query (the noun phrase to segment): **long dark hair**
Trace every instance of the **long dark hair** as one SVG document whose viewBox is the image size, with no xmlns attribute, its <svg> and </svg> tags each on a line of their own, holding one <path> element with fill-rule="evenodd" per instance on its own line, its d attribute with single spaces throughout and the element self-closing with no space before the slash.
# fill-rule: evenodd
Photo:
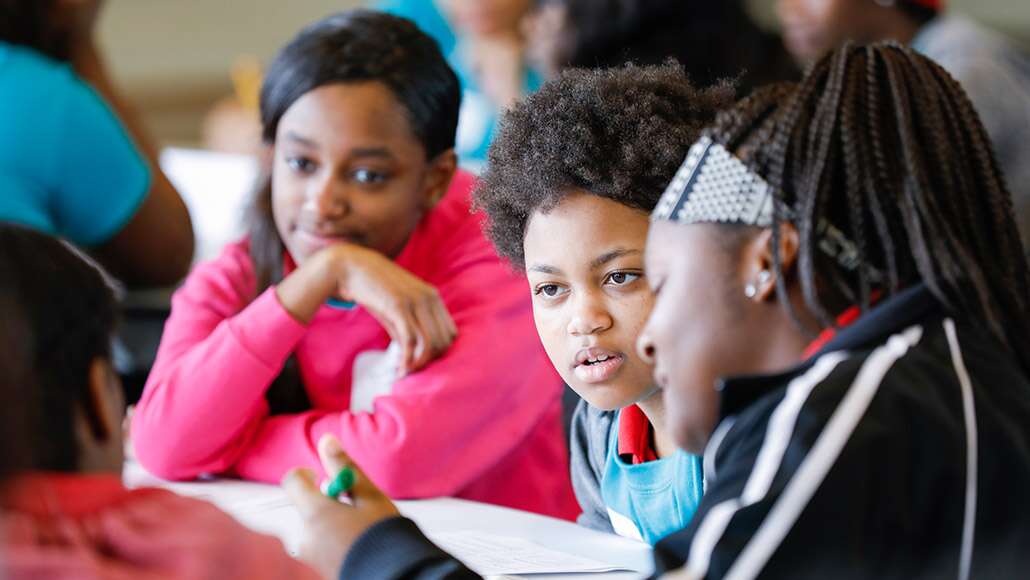
<svg viewBox="0 0 1030 580">
<path fill-rule="evenodd" d="M 76 471 L 78 462 L 78 440 L 75 432 L 76 412 L 85 411 L 88 424 L 99 434 L 100 421 L 90 400 L 89 373 L 92 362 L 97 358 L 110 359 L 112 335 L 117 321 L 117 307 L 114 293 L 97 267 L 88 262 L 64 243 L 50 236 L 17 225 L 1 224 L 0 230 L 0 300 L 6 325 L 20 323 L 18 349 L 3 352 L 14 359 L 2 372 L 10 378 L 13 371 L 18 379 L 26 382 L 19 390 L 28 436 L 25 440 L 34 469 L 54 471 Z"/>
<path fill-rule="evenodd" d="M 332 15 L 306 27 L 278 54 L 267 71 L 261 93 L 260 109 L 264 142 L 273 145 L 280 119 L 298 98 L 322 86 L 339 83 L 380 82 L 387 86 L 405 109 L 414 134 L 424 146 L 427 157 L 431 159 L 454 147 L 460 101 L 460 83 L 441 53 L 435 41 L 406 19 L 375 11 L 357 9 Z M 256 274 L 257 294 L 282 280 L 285 247 L 276 228 L 272 211 L 271 180 L 266 176 L 256 192 L 249 211 L 249 250 Z M 266 395 L 273 413 L 292 413 L 310 408 L 295 357 L 291 357 Z"/>
<path fill-rule="evenodd" d="M 25 341 L 28 332 L 16 301 L 6 292 L 0 291 L 0 315 L 4 322 L 0 326 L 0 435 L 6 443 L 0 451 L 0 483 L 6 482 L 13 474 L 31 468 L 30 450 L 26 446 L 32 437 L 26 420 L 27 410 L 32 409 L 35 390 L 31 388 L 32 380 L 28 367 L 31 357 Z"/>
<path fill-rule="evenodd" d="M 563 39 L 559 44 L 559 66 L 584 68 L 604 68 L 631 62 L 643 65 L 658 65 L 673 57 L 683 64 L 690 79 L 697 86 L 709 86 L 721 80 L 738 79 L 738 87 L 743 94 L 770 82 L 794 80 L 800 75 L 777 37 L 760 29 L 751 18 L 740 0 L 537 0 L 562 5 L 566 11 Z"/>
<path fill-rule="evenodd" d="M 57 0 L 0 0 L 0 41 L 30 47 L 55 59 L 65 61 L 69 59 L 70 53 L 68 34 L 62 34 L 52 25 L 51 18 Z"/>
<path fill-rule="evenodd" d="M 963 88 L 940 66 L 910 49 L 891 42 L 864 46 L 847 45 L 820 60 L 799 85 L 782 85 L 761 90 L 717 118 L 708 135 L 740 157 L 775 188 L 782 203 L 794 210 L 790 220 L 800 231 L 799 273 L 806 304 L 829 326 L 832 318 L 824 306 L 827 296 L 835 294 L 868 309 L 874 289 L 889 293 L 922 281 L 945 306 L 974 322 L 981 322 L 1029 368 L 1025 353 L 1030 352 L 1030 272 L 1013 216 L 1013 203 L 982 124 Z M 856 244 L 859 262 L 868 266 L 852 271 L 820 259 L 818 232 L 821 223 L 831 223 Z M 779 205 L 773 220 L 778 223 L 787 219 Z M 777 276 L 781 297 L 785 295 L 784 276 Z"/>
</svg>

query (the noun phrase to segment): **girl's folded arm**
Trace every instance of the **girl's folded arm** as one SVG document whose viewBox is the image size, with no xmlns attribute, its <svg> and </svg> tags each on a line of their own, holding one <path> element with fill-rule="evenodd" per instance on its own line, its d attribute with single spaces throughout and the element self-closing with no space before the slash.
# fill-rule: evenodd
<svg viewBox="0 0 1030 580">
<path fill-rule="evenodd" d="M 332 412 L 320 411 L 272 417 L 262 422 L 248 448 L 234 465 L 234 471 L 246 478 L 277 483 L 291 467 L 304 466 L 321 471 L 315 444 L 325 432 L 339 437 L 346 451 L 384 491 L 396 499 L 454 495 L 514 450 L 539 423 L 558 398 L 560 381 L 543 352 L 531 322 L 518 309 L 499 315 L 480 312 L 458 318 L 459 336 L 449 353 L 423 370 L 395 382 L 391 393 L 374 400 L 374 412 Z"/>
<path fill-rule="evenodd" d="M 213 265 L 196 272 L 174 298 L 172 315 L 167 322 L 156 361 L 132 420 L 132 439 L 136 455 L 141 464 L 156 475 L 170 479 L 191 479 L 203 473 L 219 473 L 227 470 L 247 447 L 269 411 L 263 395 L 306 330 L 279 305 L 272 287 L 246 305 L 247 290 L 225 278 L 223 271 L 212 277 Z"/>
</svg>

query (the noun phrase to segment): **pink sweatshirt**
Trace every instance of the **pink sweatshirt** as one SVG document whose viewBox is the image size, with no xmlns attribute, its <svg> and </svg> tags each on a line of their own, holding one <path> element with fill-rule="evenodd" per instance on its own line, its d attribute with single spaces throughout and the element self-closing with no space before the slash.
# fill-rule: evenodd
<svg viewBox="0 0 1030 580">
<path fill-rule="evenodd" d="M 155 475 L 171 479 L 189 479 L 205 473 L 227 473 L 254 480 L 276 483 L 291 467 L 306 466 L 320 471 L 315 444 L 324 433 L 335 433 L 349 454 L 388 495 L 397 498 L 457 496 L 571 519 L 578 511 L 570 485 L 560 418 L 561 381 L 544 353 L 534 326 L 527 283 L 498 258 L 481 230 L 481 216 L 470 213 L 471 176 L 459 173 L 443 201 L 419 225 L 396 262 L 438 289 L 459 330 L 458 338 L 445 355 L 418 372 L 396 381 L 375 370 L 390 342 L 386 331 L 361 307 L 349 311 L 324 306 L 306 327 L 283 309 L 272 287 L 255 297 L 255 277 L 246 241 L 228 246 L 219 258 L 195 269 L 175 296 L 155 364 L 132 420 L 132 439 L 138 460 Z M 295 354 L 313 410 L 299 414 L 270 416 L 264 394 L 291 354 Z"/>
<path fill-rule="evenodd" d="M 127 490 L 116 475 L 35 474 L 21 478 L 3 495 L 4 512 L 0 520 L 0 577 L 10 580 L 149 580 L 196 580 L 234 578 L 261 580 L 318 580 L 318 572 L 289 556 L 278 539 L 248 530 L 209 502 L 178 496 L 166 490 L 150 488 Z"/>
</svg>

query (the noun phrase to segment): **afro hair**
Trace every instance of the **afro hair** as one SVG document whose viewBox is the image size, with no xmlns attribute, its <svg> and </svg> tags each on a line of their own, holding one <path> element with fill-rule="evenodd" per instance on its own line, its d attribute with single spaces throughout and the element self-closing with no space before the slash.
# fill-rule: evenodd
<svg viewBox="0 0 1030 580">
<path fill-rule="evenodd" d="M 734 88 L 726 83 L 703 89 L 693 87 L 680 65 L 670 63 L 659 66 L 627 66 L 597 70 L 569 69 L 506 112 L 489 153 L 489 163 L 475 191 L 476 206 L 487 214 L 486 231 L 499 253 L 519 269 L 525 268 L 523 242 L 527 224 L 534 211 L 548 212 L 572 192 L 586 192 L 650 213 L 703 128 L 714 120 L 716 112 L 733 104 Z"/>
</svg>

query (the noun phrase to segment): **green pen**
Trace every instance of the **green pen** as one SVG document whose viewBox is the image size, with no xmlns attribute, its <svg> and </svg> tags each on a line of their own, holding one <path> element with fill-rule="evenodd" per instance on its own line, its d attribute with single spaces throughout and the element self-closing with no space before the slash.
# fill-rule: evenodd
<svg viewBox="0 0 1030 580">
<path fill-rule="evenodd" d="M 340 495 L 347 493 L 355 483 L 355 472 L 349 467 L 345 467 L 339 471 L 326 490 L 326 495 L 334 499 L 338 499 Z"/>
</svg>

